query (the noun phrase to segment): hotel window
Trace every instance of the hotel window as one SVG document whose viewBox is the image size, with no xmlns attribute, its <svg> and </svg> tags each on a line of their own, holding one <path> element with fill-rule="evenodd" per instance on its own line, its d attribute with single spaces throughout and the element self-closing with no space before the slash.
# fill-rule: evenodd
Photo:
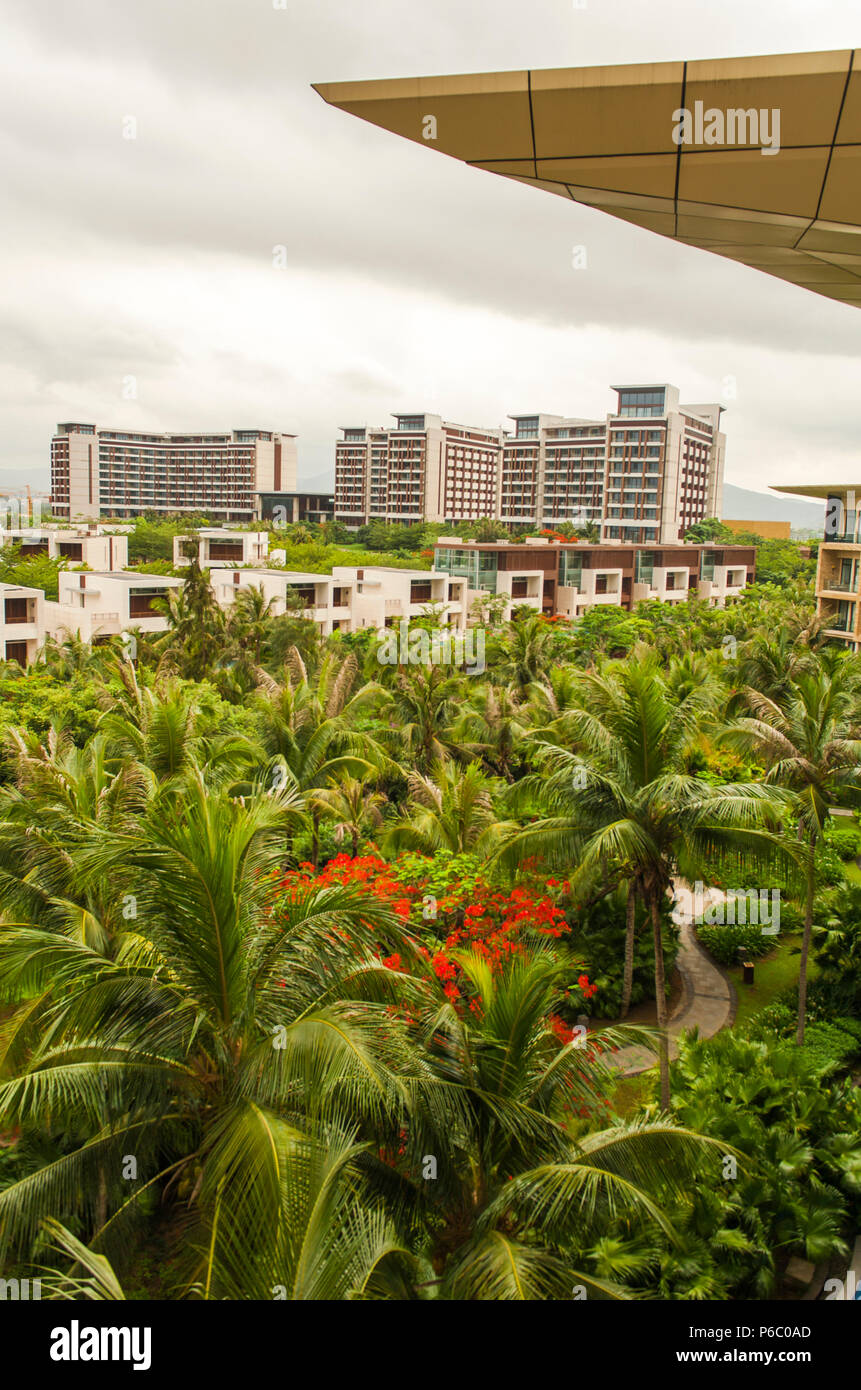
<svg viewBox="0 0 861 1390">
<path fill-rule="evenodd" d="M 655 559 L 654 553 L 649 552 L 640 551 L 636 553 L 635 562 L 635 577 L 637 582 L 652 584 Z"/>
<path fill-rule="evenodd" d="M 652 390 L 624 390 L 619 392 L 619 416 L 624 417 L 646 417 L 652 415 L 658 415 L 663 413 L 665 402 L 665 393 L 662 388 Z"/>
</svg>

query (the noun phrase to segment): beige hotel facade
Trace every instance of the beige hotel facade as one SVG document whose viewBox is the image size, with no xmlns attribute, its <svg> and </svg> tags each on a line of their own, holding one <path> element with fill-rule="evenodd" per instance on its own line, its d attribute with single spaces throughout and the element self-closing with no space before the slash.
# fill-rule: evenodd
<svg viewBox="0 0 861 1390">
<path fill-rule="evenodd" d="M 678 388 L 668 383 L 614 387 L 617 408 L 601 420 L 536 413 L 511 415 L 512 431 L 449 424 L 436 415 L 397 415 L 395 429 L 344 428 L 336 446 L 335 514 L 340 521 L 353 528 L 375 520 L 408 525 L 424 521 L 450 523 L 493 517 L 512 527 L 555 529 L 563 524 L 597 524 L 602 540 L 641 544 L 678 542 L 693 523 L 721 513 L 726 441 L 720 426 L 723 407 L 719 403 L 680 405 Z"/>
</svg>

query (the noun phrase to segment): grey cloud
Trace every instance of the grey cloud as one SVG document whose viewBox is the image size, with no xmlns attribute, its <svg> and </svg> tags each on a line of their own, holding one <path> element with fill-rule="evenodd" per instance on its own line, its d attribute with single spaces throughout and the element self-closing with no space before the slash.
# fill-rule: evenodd
<svg viewBox="0 0 861 1390">
<path fill-rule="evenodd" d="M 508 399 L 485 373 L 480 344 L 472 367 L 453 382 L 439 364 L 447 415 L 473 407 L 489 423 L 536 392 L 533 363 L 521 363 L 522 386 L 517 387 L 517 337 L 545 333 L 547 409 L 580 410 L 584 393 L 605 402 L 606 380 L 620 376 L 681 378 L 738 376 L 740 396 L 730 415 L 730 467 L 757 438 L 769 455 L 758 466 L 777 470 L 800 448 L 842 458 L 855 443 L 854 411 L 845 384 L 858 349 L 859 313 L 748 270 L 413 146 L 327 107 L 309 87 L 312 80 L 716 55 L 850 44 L 852 4 L 816 10 L 804 0 L 729 1 L 707 17 L 683 0 L 591 0 L 583 12 L 560 0 L 487 0 L 361 0 L 287 0 L 283 11 L 262 0 L 76 0 L 33 6 L 30 0 L 5 0 L 10 75 L 0 89 L 3 128 L 6 265 L 15 294 L 2 351 L 16 454 L 43 459 L 56 397 L 79 393 L 82 414 L 112 402 L 108 384 L 133 360 L 148 380 L 148 410 L 221 420 L 251 406 L 291 412 L 316 450 L 346 414 L 378 419 L 407 398 L 426 401 L 430 383 L 405 369 L 398 298 L 410 306 L 411 325 L 447 312 L 454 340 L 482 313 L 496 315 L 513 347 Z M 322 284 L 319 315 L 332 326 L 329 342 L 306 361 L 304 383 L 274 355 L 192 346 L 193 320 L 219 302 L 221 276 L 245 277 L 250 287 L 271 265 L 272 247 L 285 244 L 291 268 Z M 342 285 L 346 275 L 363 288 L 369 318 L 391 313 L 391 326 L 365 355 L 360 324 L 342 322 Z M 104 266 L 126 266 L 131 283 L 145 266 L 152 290 L 146 312 L 121 292 L 107 315 L 98 287 Z M 189 268 L 189 334 L 164 331 L 178 261 Z M 620 368 L 593 380 L 586 337 L 611 334 Z M 569 332 L 578 379 L 564 385 L 558 372 L 559 330 Z M 128 113 L 139 119 L 138 140 L 123 141 L 120 121 Z M 586 245 L 588 270 L 571 269 L 572 247 Z M 224 321 L 241 321 L 241 304 L 227 297 Z M 273 314 L 286 312 L 273 281 Z"/>
</svg>

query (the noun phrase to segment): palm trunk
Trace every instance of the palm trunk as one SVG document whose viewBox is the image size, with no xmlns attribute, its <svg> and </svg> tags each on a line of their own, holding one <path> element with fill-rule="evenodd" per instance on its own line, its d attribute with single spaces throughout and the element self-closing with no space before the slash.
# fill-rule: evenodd
<svg viewBox="0 0 861 1390">
<path fill-rule="evenodd" d="M 311 843 L 312 851 L 311 862 L 316 872 L 318 867 L 319 855 L 319 815 L 316 810 L 312 810 L 312 839 Z"/>
<path fill-rule="evenodd" d="M 626 927 L 622 995 L 620 1013 L 621 1018 L 625 1018 L 629 1012 L 632 992 L 635 937 L 636 905 L 636 889 L 633 881 L 629 884 L 626 905 Z"/>
<path fill-rule="evenodd" d="M 354 826 L 351 832 L 353 856 L 354 859 L 358 857 L 359 843 L 359 833 L 358 828 Z"/>
<path fill-rule="evenodd" d="M 96 1233 L 99 1233 L 107 1222 L 107 1213 L 108 1197 L 106 1177 L 104 1168 L 100 1166 L 98 1170 L 96 1213 Z"/>
<path fill-rule="evenodd" d="M 653 929 L 654 963 L 657 1017 L 659 1036 L 660 1089 L 662 1110 L 668 1111 L 670 1106 L 669 1053 L 667 1029 L 667 1013 L 665 979 L 661 924 L 660 905 L 659 900 L 653 896 L 650 902 L 650 909 Z"/>
<path fill-rule="evenodd" d="M 796 1040 L 799 1046 L 803 1045 L 805 1032 L 809 950 L 812 933 L 813 912 L 815 885 L 815 851 L 817 836 L 816 831 L 812 830 L 810 840 L 810 849 L 811 857 L 807 875 L 806 909 L 799 973 L 798 1015 Z"/>
</svg>

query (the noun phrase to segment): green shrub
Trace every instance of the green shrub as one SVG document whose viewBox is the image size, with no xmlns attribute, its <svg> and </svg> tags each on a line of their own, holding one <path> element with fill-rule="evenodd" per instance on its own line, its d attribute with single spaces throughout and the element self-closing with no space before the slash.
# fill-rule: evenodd
<svg viewBox="0 0 861 1390">
<path fill-rule="evenodd" d="M 790 1039 L 794 1036 L 797 1024 L 797 996 L 794 1005 L 787 999 L 781 997 L 755 1014 L 745 1025 L 735 1030 L 750 1038 L 759 1039 L 768 1036 Z"/>
<path fill-rule="evenodd" d="M 804 907 L 798 903 L 791 900 L 781 899 L 780 912 L 781 934 L 787 934 L 802 933 L 804 926 Z"/>
<path fill-rule="evenodd" d="M 829 1018 L 824 1015 L 821 1001 L 814 998 L 809 1002 L 805 1032 L 804 1051 L 819 1075 L 826 1075 L 849 1065 L 861 1052 L 861 1020 L 844 1017 Z M 795 1039 L 797 1024 L 797 988 L 793 999 L 781 998 L 762 1010 L 749 1021 L 746 1027 L 738 1031 L 751 1040 L 769 1042 L 782 1041 L 791 1042 Z"/>
<path fill-rule="evenodd" d="M 808 1023 L 823 1023 L 836 1024 L 855 1035 L 855 1028 L 861 1029 L 861 1022 L 854 1010 L 855 997 L 854 982 L 836 983 L 820 976 L 809 981 L 806 1005 L 806 1016 Z M 798 1006 L 798 984 L 786 986 L 773 1004 L 758 1012 L 748 1025 L 749 1031 L 762 1020 L 767 1022 L 772 1010 L 784 1010 L 793 1022 L 784 1035 L 794 1037 Z"/>
<path fill-rule="evenodd" d="M 854 1035 L 836 1022 L 832 1023 L 816 1022 L 806 1024 L 803 1047 L 814 1062 L 819 1073 L 825 1075 L 847 1066 L 856 1058 L 861 1050 L 861 1038 Z"/>
<path fill-rule="evenodd" d="M 851 1035 L 857 1042 L 861 1049 L 861 1019 L 840 1016 L 834 1020 L 835 1025 L 839 1027 L 842 1031 Z"/>
<path fill-rule="evenodd" d="M 616 1018 L 621 1004 L 624 966 L 626 891 L 623 887 L 584 911 L 570 914 L 571 936 L 560 941 L 561 950 L 569 949 L 585 961 L 589 979 L 598 989 L 589 1006 L 593 1017 Z M 631 1001 L 634 1006 L 654 997 L 654 959 L 651 927 L 642 905 L 638 904 L 635 934 L 634 966 Z M 671 917 L 669 902 L 665 910 L 662 934 L 666 977 L 668 986 L 679 948 L 679 935 Z"/>
<path fill-rule="evenodd" d="M 858 1041 L 834 1024 L 811 1027 L 811 1043 L 799 1049 L 792 1040 L 773 1036 L 750 1038 L 728 1029 L 707 1040 L 683 1036 L 679 1044 L 679 1057 L 672 1067 L 672 1110 L 676 1122 L 732 1146 L 744 1156 L 734 1181 L 700 1185 L 691 1195 L 692 1251 L 710 1253 L 724 1287 L 723 1298 L 774 1297 L 779 1269 L 774 1258 L 797 1253 L 815 1264 L 845 1250 L 844 1233 L 858 1224 L 858 1194 L 861 1175 L 861 1093 L 847 1080 L 836 1080 L 828 1074 L 847 1060 Z M 745 1243 L 727 1245 L 726 1231 L 744 1232 Z"/>
<path fill-rule="evenodd" d="M 861 829 L 854 825 L 848 823 L 832 830 L 827 833 L 826 842 L 839 856 L 842 860 L 853 859 L 861 853 Z"/>
<path fill-rule="evenodd" d="M 816 874 L 818 883 L 823 886 L 834 886 L 842 884 L 845 880 L 845 874 L 842 856 L 834 846 L 832 834 L 825 840 L 820 841 L 816 851 Z"/>
<path fill-rule="evenodd" d="M 737 925 L 725 924 L 721 925 L 698 925 L 697 936 L 701 943 L 718 962 L 726 967 L 740 963 L 740 948 L 747 958 L 757 959 L 769 953 L 774 949 L 776 940 L 775 936 L 764 935 L 762 927 L 756 924 Z"/>
</svg>

